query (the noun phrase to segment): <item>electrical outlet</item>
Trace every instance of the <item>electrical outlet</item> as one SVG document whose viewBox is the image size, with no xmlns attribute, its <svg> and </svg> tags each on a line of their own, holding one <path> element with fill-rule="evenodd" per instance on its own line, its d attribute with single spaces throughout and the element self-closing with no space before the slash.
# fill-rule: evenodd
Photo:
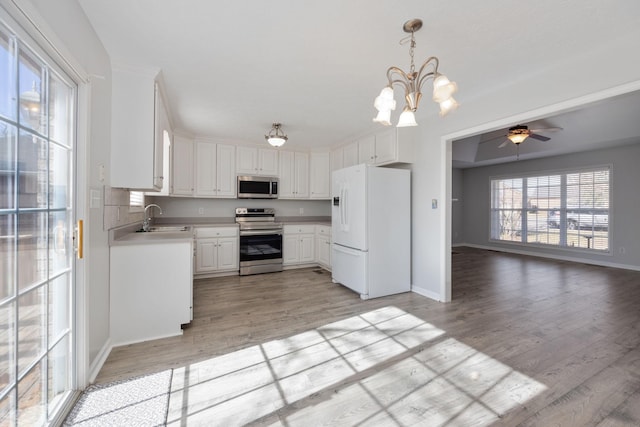
<svg viewBox="0 0 640 427">
<path fill-rule="evenodd" d="M 198 209 L 198 214 L 200 215 L 204 215 L 204 209 L 205 208 L 201 207 L 199 208 Z"/>
<path fill-rule="evenodd" d="M 626 248 L 624 247 L 620 247 L 619 249 L 619 253 L 622 254 L 626 254 Z"/>
<path fill-rule="evenodd" d="M 304 213 L 304 208 L 300 207 L 299 210 L 299 215 L 303 215 Z"/>
</svg>

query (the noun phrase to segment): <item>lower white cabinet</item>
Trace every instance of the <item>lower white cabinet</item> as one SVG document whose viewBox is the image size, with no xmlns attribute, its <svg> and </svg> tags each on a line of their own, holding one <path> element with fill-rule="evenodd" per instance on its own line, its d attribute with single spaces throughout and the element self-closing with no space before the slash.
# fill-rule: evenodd
<svg viewBox="0 0 640 427">
<path fill-rule="evenodd" d="M 316 225 L 316 232 L 315 236 L 316 248 L 316 260 L 318 264 L 327 269 L 331 269 L 331 227 L 324 225 Z"/>
<path fill-rule="evenodd" d="M 116 346 L 173 336 L 182 334 L 181 324 L 189 323 L 192 319 L 193 251 L 193 239 L 131 245 L 111 246 L 110 251 L 110 336 L 113 345 Z"/>
<path fill-rule="evenodd" d="M 285 225 L 283 237 L 283 266 L 291 265 L 313 263 L 315 262 L 315 225 Z"/>
<path fill-rule="evenodd" d="M 237 226 L 231 227 L 200 227 L 196 228 L 196 251 L 195 274 L 203 274 L 234 271 L 239 270 L 239 234 Z"/>
</svg>

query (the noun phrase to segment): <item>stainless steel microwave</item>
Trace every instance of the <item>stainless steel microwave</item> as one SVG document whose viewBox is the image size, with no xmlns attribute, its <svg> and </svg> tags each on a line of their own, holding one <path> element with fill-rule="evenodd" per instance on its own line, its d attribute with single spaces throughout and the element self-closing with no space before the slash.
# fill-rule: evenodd
<svg viewBox="0 0 640 427">
<path fill-rule="evenodd" d="M 237 198 L 242 199 L 271 199 L 278 198 L 278 177 L 262 176 L 237 176 Z"/>
</svg>

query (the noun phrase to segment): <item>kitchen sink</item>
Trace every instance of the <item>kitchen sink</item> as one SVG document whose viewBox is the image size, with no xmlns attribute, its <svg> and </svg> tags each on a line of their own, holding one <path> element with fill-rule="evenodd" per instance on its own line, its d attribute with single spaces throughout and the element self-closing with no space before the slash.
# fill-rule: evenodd
<svg viewBox="0 0 640 427">
<path fill-rule="evenodd" d="M 153 226 L 149 228 L 147 232 L 180 232 L 189 231 L 189 227 L 187 226 Z M 144 230 L 139 230 L 140 232 L 144 232 Z"/>
</svg>

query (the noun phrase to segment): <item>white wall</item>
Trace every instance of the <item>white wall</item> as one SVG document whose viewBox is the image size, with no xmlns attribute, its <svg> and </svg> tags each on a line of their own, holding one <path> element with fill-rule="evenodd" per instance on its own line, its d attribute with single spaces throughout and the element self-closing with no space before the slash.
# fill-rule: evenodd
<svg viewBox="0 0 640 427">
<path fill-rule="evenodd" d="M 435 115 L 436 107 L 425 98 L 417 114 L 421 134 L 415 162 L 412 167 L 413 174 L 412 189 L 412 285 L 414 290 L 439 300 L 449 300 L 451 284 L 450 278 L 451 210 L 451 143 L 446 141 L 505 127 L 516 122 L 536 119 L 573 108 L 580 103 L 586 103 L 611 92 L 640 90 L 640 61 L 628 53 L 637 50 L 640 33 L 640 26 L 634 32 L 595 47 L 587 45 L 581 46 L 572 57 L 567 57 L 557 63 L 549 63 L 537 72 L 524 76 L 514 76 L 513 81 L 505 81 L 503 86 L 482 91 L 475 98 L 465 98 L 465 81 L 458 81 L 460 108 L 448 117 L 440 119 Z M 607 69 L 605 74 L 597 73 L 594 67 L 594 58 Z M 438 209 L 431 209 L 431 201 L 434 197 L 439 202 Z M 505 58 L 495 58 L 499 62 Z M 453 80 L 457 77 L 450 75 Z"/>
<path fill-rule="evenodd" d="M 149 203 L 155 203 L 162 207 L 164 218 L 184 217 L 189 218 L 234 218 L 236 207 L 263 208 L 274 208 L 277 216 L 299 217 L 306 216 L 331 216 L 331 205 L 329 200 L 318 200 L 314 201 L 308 200 L 269 200 L 235 199 L 191 198 L 167 197 L 147 197 Z M 199 213 L 199 208 L 203 208 L 203 214 Z M 302 215 L 299 209 L 303 209 Z"/>
<path fill-rule="evenodd" d="M 89 78 L 90 97 L 84 105 L 80 105 L 84 116 L 89 118 L 87 134 L 77 135 L 83 146 L 79 151 L 86 153 L 86 157 L 79 159 L 78 169 L 87 171 L 86 181 L 80 183 L 78 187 L 87 192 L 79 198 L 88 201 L 88 192 L 91 188 L 102 191 L 103 185 L 110 183 L 107 175 L 104 182 L 99 179 L 99 165 L 104 165 L 108 174 L 110 157 L 111 75 L 109 57 L 93 30 L 76 0 L 51 1 L 47 0 L 20 1 L 26 11 L 34 11 L 38 16 L 32 16 L 35 22 L 40 24 L 38 29 L 56 41 L 56 46 L 70 62 L 78 65 Z M 85 218 L 85 254 L 84 267 L 86 288 L 85 311 L 88 315 L 87 324 L 79 326 L 87 328 L 89 365 L 95 364 L 109 339 L 109 258 L 108 235 L 103 229 L 103 207 L 91 209 L 87 205 L 80 207 L 88 214 Z M 83 370 L 88 370 L 89 366 L 84 366 Z"/>
<path fill-rule="evenodd" d="M 614 265 L 640 269 L 640 229 L 637 225 L 637 220 L 640 216 L 640 198 L 638 192 L 638 183 L 640 183 L 640 170 L 637 166 L 640 155 L 640 141 L 634 145 L 573 154 L 464 170 L 463 174 L 464 192 L 466 196 L 467 208 L 464 212 L 464 243 L 507 250 L 525 251 L 530 253 L 582 260 L 605 265 Z M 611 165 L 610 220 L 610 254 L 592 254 L 561 249 L 518 246 L 489 241 L 490 209 L 490 177 L 542 171 L 551 172 L 566 169 L 603 165 Z"/>
</svg>

